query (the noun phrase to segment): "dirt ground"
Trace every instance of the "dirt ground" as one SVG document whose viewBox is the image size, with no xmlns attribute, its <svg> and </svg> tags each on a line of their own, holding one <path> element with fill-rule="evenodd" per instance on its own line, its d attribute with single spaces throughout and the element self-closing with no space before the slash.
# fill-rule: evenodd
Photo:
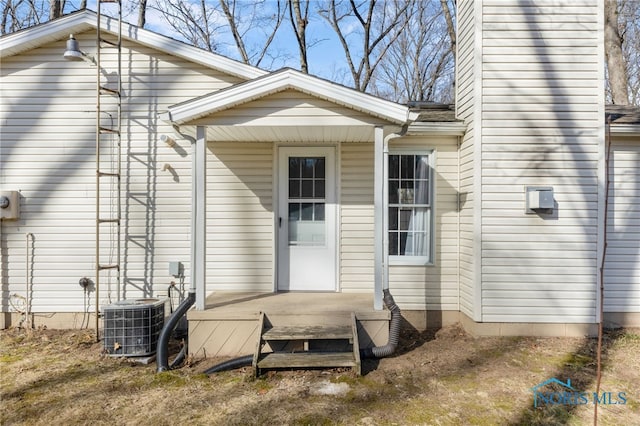
<svg viewBox="0 0 640 426">
<path fill-rule="evenodd" d="M 254 379 L 249 368 L 217 373 L 209 377 L 201 372 L 221 360 L 206 360 L 157 375 L 155 363 L 144 365 L 125 359 L 105 356 L 90 330 L 6 330 L 0 332 L 0 424 L 5 425 L 74 425 L 78 424 L 169 425 L 181 424 L 232 425 L 519 425 L 550 424 L 593 425 L 596 366 L 596 340 L 589 338 L 473 338 L 456 325 L 433 332 L 403 331 L 398 352 L 388 359 L 363 361 L 364 376 L 358 377 L 346 370 L 302 371 L 276 371 Z M 607 331 L 604 341 L 602 382 L 599 396 L 598 423 L 604 425 L 640 425 L 640 330 Z M 543 386 L 535 408 L 533 387 L 553 378 L 569 384 L 578 394 L 569 394 L 557 383 Z"/>
</svg>

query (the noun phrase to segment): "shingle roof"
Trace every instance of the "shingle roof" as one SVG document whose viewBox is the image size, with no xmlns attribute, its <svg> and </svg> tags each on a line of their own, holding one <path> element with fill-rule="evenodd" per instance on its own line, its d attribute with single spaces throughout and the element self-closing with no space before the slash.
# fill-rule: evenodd
<svg viewBox="0 0 640 426">
<path fill-rule="evenodd" d="M 462 120 L 457 119 L 455 115 L 455 105 L 424 102 L 410 102 L 408 106 L 412 112 L 418 114 L 417 122 L 457 122 Z"/>
<path fill-rule="evenodd" d="M 640 125 L 640 107 L 631 105 L 606 105 L 605 109 L 606 113 L 606 119 L 608 123 L 610 119 L 612 125 L 622 124 L 627 125 Z"/>
</svg>

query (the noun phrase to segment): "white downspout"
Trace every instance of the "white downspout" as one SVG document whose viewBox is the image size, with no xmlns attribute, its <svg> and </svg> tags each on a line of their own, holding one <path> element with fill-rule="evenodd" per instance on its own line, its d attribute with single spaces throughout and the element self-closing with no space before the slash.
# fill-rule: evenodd
<svg viewBox="0 0 640 426">
<path fill-rule="evenodd" d="M 376 182 L 381 178 L 380 190 L 375 192 L 377 196 L 379 193 L 379 203 L 375 203 L 377 212 L 380 217 L 378 220 L 382 227 L 381 232 L 376 233 L 377 238 L 381 239 L 379 246 L 376 244 L 376 253 L 380 261 L 380 285 L 376 287 L 375 309 L 382 309 L 383 301 L 383 290 L 389 290 L 389 252 L 388 248 L 389 244 L 388 233 L 388 199 L 387 195 L 388 191 L 388 168 L 389 142 L 394 139 L 399 138 L 405 135 L 408 129 L 408 124 L 405 124 L 399 132 L 393 133 L 382 138 L 381 145 L 381 176 L 376 175 Z M 376 163 L 379 159 L 376 157 Z M 380 128 L 381 133 L 383 128 Z M 380 248 L 380 253 L 377 252 Z"/>
<path fill-rule="evenodd" d="M 192 145 L 192 211 L 191 234 L 191 291 L 195 289 L 196 297 L 195 305 L 197 310 L 204 310 L 206 306 L 206 126 L 197 126 L 195 142 Z"/>
</svg>

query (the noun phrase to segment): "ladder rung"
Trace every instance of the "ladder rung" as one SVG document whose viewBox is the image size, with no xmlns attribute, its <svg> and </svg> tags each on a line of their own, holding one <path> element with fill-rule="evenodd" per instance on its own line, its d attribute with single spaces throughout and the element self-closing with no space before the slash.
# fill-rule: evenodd
<svg viewBox="0 0 640 426">
<path fill-rule="evenodd" d="M 119 95 L 119 91 L 115 89 L 108 88 L 104 86 L 100 86 L 100 91 L 105 93 L 106 94 Z"/>
<path fill-rule="evenodd" d="M 119 223 L 120 221 L 120 219 L 116 219 L 118 218 L 114 219 L 97 219 L 97 222 L 100 223 Z"/>
<path fill-rule="evenodd" d="M 116 269 L 118 269 L 119 271 L 120 268 L 118 264 L 112 264 L 108 265 L 98 265 L 98 270 Z"/>
<path fill-rule="evenodd" d="M 119 131 L 115 129 L 112 129 L 100 126 L 99 129 L 101 133 L 119 134 Z"/>
<path fill-rule="evenodd" d="M 112 173 L 102 172 L 98 171 L 97 173 L 98 177 L 120 177 L 120 174 L 118 173 Z"/>
</svg>

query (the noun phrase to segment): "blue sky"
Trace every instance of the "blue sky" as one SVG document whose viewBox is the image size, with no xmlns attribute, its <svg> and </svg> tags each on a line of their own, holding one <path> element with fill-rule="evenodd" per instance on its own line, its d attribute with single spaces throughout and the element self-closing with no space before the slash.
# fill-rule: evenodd
<svg viewBox="0 0 640 426">
<path fill-rule="evenodd" d="M 310 21 L 307 28 L 307 40 L 311 42 L 316 41 L 308 50 L 308 61 L 311 74 L 337 81 L 351 83 L 351 80 L 342 47 L 330 26 L 318 15 L 310 11 Z M 294 34 L 288 21 L 282 23 L 273 45 L 272 52 L 285 52 L 286 58 L 281 57 L 273 63 L 265 58 L 260 67 L 277 69 L 286 66 L 299 69 L 298 50 Z M 153 9 L 148 9 L 145 28 L 180 40 L 184 40 L 182 36 L 173 30 L 167 23 L 161 13 Z M 220 36 L 218 53 L 236 59 L 240 59 L 230 32 L 221 32 Z M 137 20 L 137 10 L 130 11 L 134 2 L 130 0 L 123 0 L 123 19 L 135 24 Z M 109 4 L 103 4 L 102 11 L 105 15 L 117 11 L 117 6 Z M 87 7 L 92 10 L 96 10 L 96 0 L 90 0 Z M 74 0 L 68 7 L 80 2 L 78 0 Z M 310 9 L 314 10 L 318 6 L 312 4 Z M 253 44 L 259 43 L 259 39 L 254 39 Z M 275 3 L 267 1 L 267 5 L 275 5 Z M 252 45 L 250 37 L 247 45 Z M 154 0 L 148 0 L 149 5 Z M 222 16 L 220 23 L 224 23 Z"/>
</svg>

